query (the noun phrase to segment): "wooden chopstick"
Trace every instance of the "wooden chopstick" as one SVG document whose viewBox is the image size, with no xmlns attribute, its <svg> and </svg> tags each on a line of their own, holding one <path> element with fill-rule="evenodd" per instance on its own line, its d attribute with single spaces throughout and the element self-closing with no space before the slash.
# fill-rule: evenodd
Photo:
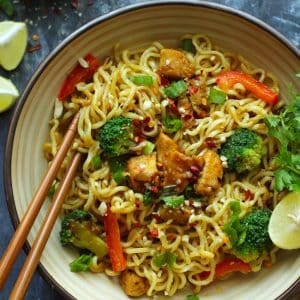
<svg viewBox="0 0 300 300">
<path fill-rule="evenodd" d="M 58 216 L 65 198 L 68 192 L 74 178 L 76 174 L 77 169 L 81 160 L 81 153 L 76 153 L 70 166 L 67 170 L 61 183 L 58 189 L 55 193 L 53 198 L 49 209 L 42 225 L 40 229 L 24 264 L 17 280 L 10 295 L 10 300 L 18 300 L 23 299 L 29 284 L 37 266 L 52 229 Z"/>
<path fill-rule="evenodd" d="M 0 264 L 0 289 L 1 291 L 6 281 L 12 267 L 25 241 L 35 219 L 47 195 L 48 191 L 52 184 L 56 176 L 65 157 L 67 152 L 71 145 L 74 139 L 75 135 L 77 131 L 77 127 L 79 116 L 79 111 L 74 117 L 66 133 L 63 141 L 56 154 L 50 164 L 46 173 L 32 199 L 28 207 L 7 248 L 1 259 Z"/>
</svg>

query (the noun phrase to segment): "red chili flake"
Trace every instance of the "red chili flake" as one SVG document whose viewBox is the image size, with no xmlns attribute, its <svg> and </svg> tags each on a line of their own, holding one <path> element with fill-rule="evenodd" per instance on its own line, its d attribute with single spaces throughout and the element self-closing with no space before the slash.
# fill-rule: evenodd
<svg viewBox="0 0 300 300">
<path fill-rule="evenodd" d="M 158 221 L 161 221 L 161 218 L 159 214 L 157 213 L 153 213 L 151 214 L 154 219 Z"/>
<path fill-rule="evenodd" d="M 186 114 L 183 116 L 183 120 L 185 121 L 189 121 L 188 120 L 192 119 L 193 116 L 190 114 Z"/>
<path fill-rule="evenodd" d="M 168 86 L 169 86 L 170 82 L 169 81 L 164 75 L 160 75 L 160 84 L 165 87 Z"/>
<path fill-rule="evenodd" d="M 149 132 L 153 130 L 153 127 L 147 126 L 145 126 L 144 129 L 144 131 Z"/>
<path fill-rule="evenodd" d="M 78 7 L 78 0 L 72 0 L 71 3 L 71 7 L 75 9 L 79 8 Z"/>
<path fill-rule="evenodd" d="M 170 234 L 168 235 L 167 236 L 167 240 L 171 241 L 175 240 L 176 236 L 174 234 Z"/>
<path fill-rule="evenodd" d="M 141 134 L 136 134 L 135 137 L 135 142 L 138 144 L 146 140 L 146 137 Z"/>
<path fill-rule="evenodd" d="M 196 183 L 198 180 L 198 176 L 194 175 L 190 178 L 189 179 L 190 183 Z"/>
<path fill-rule="evenodd" d="M 158 228 L 154 228 L 151 232 L 150 230 L 150 236 L 153 238 L 157 238 L 159 234 Z"/>
<path fill-rule="evenodd" d="M 199 167 L 198 167 L 194 165 L 192 165 L 191 167 L 190 165 L 190 170 L 192 173 L 192 174 L 197 176 L 198 174 L 199 176 L 200 171 Z"/>
<path fill-rule="evenodd" d="M 193 95 L 197 93 L 199 89 L 197 86 L 191 86 L 193 87 L 189 87 L 188 91 L 190 95 Z"/>
<path fill-rule="evenodd" d="M 208 137 L 205 139 L 205 143 L 208 148 L 215 148 L 216 146 L 214 139 L 215 138 L 209 137 Z"/>
<path fill-rule="evenodd" d="M 140 208 L 141 204 L 142 203 L 138 200 L 136 200 L 135 203 L 136 208 Z"/>
<path fill-rule="evenodd" d="M 254 194 L 249 190 L 248 189 L 245 193 L 244 198 L 245 200 L 249 200 L 253 199 Z"/>
<path fill-rule="evenodd" d="M 193 200 L 189 200 L 189 205 L 192 206 L 193 206 L 194 202 Z"/>
<path fill-rule="evenodd" d="M 140 127 L 141 123 L 141 121 L 136 119 L 135 118 L 132 122 L 133 126 L 138 127 Z"/>
<path fill-rule="evenodd" d="M 170 99 L 168 99 L 168 106 L 171 112 L 176 115 L 180 115 L 180 113 L 174 101 Z"/>
<path fill-rule="evenodd" d="M 37 44 L 37 45 L 29 47 L 27 50 L 27 52 L 31 53 L 39 50 L 43 47 L 42 46 L 41 44 Z"/>
<path fill-rule="evenodd" d="M 156 193 L 160 192 L 159 191 L 159 188 L 156 186 L 151 186 L 150 188 L 151 192 Z"/>
<path fill-rule="evenodd" d="M 151 118 L 148 116 L 146 116 L 143 120 L 143 124 L 148 124 L 150 122 Z"/>
</svg>

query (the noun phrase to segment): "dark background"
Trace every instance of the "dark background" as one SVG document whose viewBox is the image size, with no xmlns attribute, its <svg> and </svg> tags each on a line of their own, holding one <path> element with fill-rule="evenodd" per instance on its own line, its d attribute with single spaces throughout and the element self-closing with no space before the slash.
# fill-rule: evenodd
<svg viewBox="0 0 300 300">
<path fill-rule="evenodd" d="M 28 48 L 41 45 L 40 49 L 30 53 L 26 51 L 23 61 L 17 69 L 11 72 L 6 72 L 0 69 L 0 75 L 11 79 L 15 84 L 21 93 L 33 73 L 46 56 L 65 38 L 71 33 L 82 25 L 96 17 L 107 13 L 111 11 L 131 4 L 145 2 L 138 0 L 82 0 L 74 1 L 68 0 L 62 1 L 14 0 L 16 11 L 12 19 L 16 21 L 22 21 L 27 23 L 29 32 L 29 43 Z M 296 47 L 300 48 L 300 0 L 218 0 L 214 1 L 207 1 L 226 5 L 248 13 L 264 21 L 275 28 L 293 43 Z M 0 114 L 0 220 L 1 224 L 0 229 L 0 255 L 2 255 L 13 233 L 13 229 L 7 209 L 4 192 L 2 171 L 3 167 L 5 141 L 6 135 L 13 108 L 8 111 Z M 32 281 L 27 293 L 26 299 L 35 300 L 58 300 L 62 299 L 41 277 L 37 272 Z M 0 300 L 8 299 L 10 292 L 19 272 L 25 257 L 24 253 L 22 253 L 16 263 L 9 278 L 4 290 L 0 292 Z M 0 22 L 9 18 L 0 12 Z M 39 40 L 35 42 L 32 38 L 33 35 L 39 35 Z M 300 292 L 292 299 L 300 299 Z"/>
</svg>

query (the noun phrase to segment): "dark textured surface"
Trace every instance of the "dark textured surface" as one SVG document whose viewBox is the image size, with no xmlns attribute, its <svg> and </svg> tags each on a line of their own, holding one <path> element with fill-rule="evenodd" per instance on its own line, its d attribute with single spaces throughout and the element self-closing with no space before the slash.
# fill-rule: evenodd
<svg viewBox="0 0 300 300">
<path fill-rule="evenodd" d="M 25 21 L 28 25 L 29 33 L 29 42 L 32 46 L 39 43 L 43 46 L 40 50 L 32 53 L 26 53 L 22 63 L 14 72 L 6 72 L 0 69 L 0 75 L 7 77 L 13 80 L 21 93 L 26 84 L 37 67 L 53 48 L 72 32 L 95 17 L 105 14 L 111 11 L 131 4 L 145 2 L 137 0 L 96 0 L 92 1 L 86 0 L 78 0 L 78 5 L 77 9 L 73 8 L 70 0 L 60 1 L 49 1 L 43 0 L 23 1 L 15 1 L 16 13 L 13 18 L 15 20 Z M 217 0 L 215 1 L 207 1 L 226 5 L 248 13 L 264 21 L 275 28 L 291 41 L 296 47 L 300 48 L 300 0 Z M 6 205 L 3 184 L 3 174 L 2 174 L 5 140 L 7 130 L 12 113 L 12 109 L 4 113 L 0 114 L 0 217 L 1 224 L 0 229 L 0 254 L 1 256 L 13 232 L 13 228 L 9 216 Z M 38 273 L 37 273 L 31 283 L 25 299 L 36 300 L 40 299 L 45 300 L 57 300 L 62 299 L 52 288 L 45 283 Z M 11 290 L 25 257 L 26 256 L 22 253 L 14 267 L 4 290 L 0 292 L 0 300 L 8 299 Z M 38 42 L 34 42 L 31 38 L 33 34 L 39 35 L 40 39 Z M 0 13 L 0 22 L 8 18 Z M 288 299 L 300 299 L 300 293 L 294 296 Z"/>
</svg>

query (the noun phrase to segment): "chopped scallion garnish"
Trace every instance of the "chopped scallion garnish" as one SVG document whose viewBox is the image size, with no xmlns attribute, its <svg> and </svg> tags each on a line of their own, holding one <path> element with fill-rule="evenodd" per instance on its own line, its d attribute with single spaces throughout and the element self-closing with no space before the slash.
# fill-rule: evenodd
<svg viewBox="0 0 300 300">
<path fill-rule="evenodd" d="M 149 141 L 146 141 L 146 143 L 143 149 L 143 154 L 151 154 L 153 151 L 155 147 L 155 144 Z"/>
<path fill-rule="evenodd" d="M 227 95 L 227 94 L 222 91 L 215 88 L 210 88 L 208 99 L 208 102 L 214 104 L 222 104 L 226 101 Z"/>
<path fill-rule="evenodd" d="M 184 200 L 185 200 L 183 195 L 172 195 L 168 196 L 163 196 L 162 195 L 161 200 L 163 200 L 166 206 L 172 208 L 177 208 L 184 204 Z"/>
<path fill-rule="evenodd" d="M 153 264 L 158 267 L 160 268 L 166 266 L 172 267 L 176 261 L 176 256 L 172 253 L 167 251 L 161 254 L 156 254 L 153 258 Z"/>
<path fill-rule="evenodd" d="M 143 85 L 145 86 L 153 84 L 153 80 L 152 76 L 146 75 L 134 75 L 136 76 L 132 76 L 131 75 L 130 80 L 137 85 Z"/>
<path fill-rule="evenodd" d="M 91 161 L 94 169 L 99 169 L 101 165 L 101 158 L 97 155 L 93 157 Z"/>
<path fill-rule="evenodd" d="M 166 96 L 172 99 L 177 98 L 185 92 L 187 91 L 187 86 L 184 80 L 180 80 L 176 82 L 174 82 L 164 89 Z"/>
</svg>

